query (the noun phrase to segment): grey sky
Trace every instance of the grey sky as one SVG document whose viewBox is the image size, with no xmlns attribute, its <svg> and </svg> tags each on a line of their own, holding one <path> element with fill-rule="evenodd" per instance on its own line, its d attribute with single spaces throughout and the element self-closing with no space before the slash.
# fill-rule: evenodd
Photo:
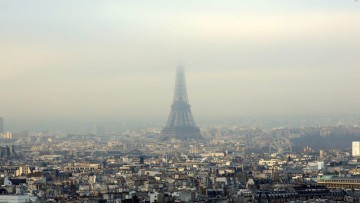
<svg viewBox="0 0 360 203">
<path fill-rule="evenodd" d="M 223 1 L 198 0 L 194 1 L 112 1 L 71 0 L 51 1 L 30 0 L 26 1 L 0 0 L 0 90 L 1 96 L 0 115 L 6 118 L 9 125 L 18 128 L 24 125 L 57 122 L 66 120 L 70 122 L 95 122 L 133 119 L 161 120 L 165 123 L 170 110 L 177 64 L 182 63 L 186 69 L 189 97 L 195 118 L 220 118 L 240 116 L 310 114 L 360 114 L 360 57 L 360 3 L 349 0 L 321 0 Z"/>
</svg>

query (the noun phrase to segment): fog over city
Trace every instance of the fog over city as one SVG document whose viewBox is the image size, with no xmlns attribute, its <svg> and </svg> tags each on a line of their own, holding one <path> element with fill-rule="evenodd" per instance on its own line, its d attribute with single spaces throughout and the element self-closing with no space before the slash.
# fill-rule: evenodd
<svg viewBox="0 0 360 203">
<path fill-rule="evenodd" d="M 193 115 L 200 125 L 206 121 L 232 119 L 243 117 L 304 116 L 319 116 L 360 115 L 360 2 L 348 0 L 309 0 L 295 1 L 283 0 L 261 1 L 257 0 L 221 1 L 206 0 L 188 1 L 104 1 L 86 0 L 36 1 L 2 0 L 0 4 L 0 95 L 0 116 L 5 118 L 6 128 L 12 130 L 32 129 L 37 130 L 78 128 L 89 123 L 96 123 L 113 125 L 129 122 L 164 125 L 169 114 L 174 90 L 176 68 L 180 63 L 185 67 L 188 93 Z"/>
</svg>

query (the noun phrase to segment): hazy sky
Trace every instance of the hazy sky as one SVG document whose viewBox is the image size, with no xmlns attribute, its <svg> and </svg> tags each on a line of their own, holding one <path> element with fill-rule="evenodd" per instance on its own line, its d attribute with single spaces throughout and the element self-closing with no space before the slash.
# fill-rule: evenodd
<svg viewBox="0 0 360 203">
<path fill-rule="evenodd" d="M 188 93 L 195 119 L 217 119 L 240 116 L 330 114 L 360 114 L 360 3 L 352 0 L 232 0 L 161 1 L 79 0 L 60 0 L 56 1 L 42 0 L 0 0 L 0 116 L 4 117 L 9 129 L 24 129 L 42 125 L 61 126 L 72 123 L 132 120 L 154 120 L 166 122 L 172 100 L 176 66 L 181 63 L 186 69 Z"/>
</svg>

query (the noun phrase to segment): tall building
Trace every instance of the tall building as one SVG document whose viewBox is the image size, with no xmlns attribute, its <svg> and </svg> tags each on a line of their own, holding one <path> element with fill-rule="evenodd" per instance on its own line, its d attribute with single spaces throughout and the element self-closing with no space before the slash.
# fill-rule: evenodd
<svg viewBox="0 0 360 203">
<path fill-rule="evenodd" d="M 3 133 L 4 131 L 4 121 L 2 117 L 0 117 L 0 133 Z"/>
<path fill-rule="evenodd" d="M 13 134 L 10 132 L 5 132 L 7 133 L 3 133 L 2 138 L 5 139 L 12 139 L 13 138 Z"/>
<path fill-rule="evenodd" d="M 102 125 L 95 124 L 93 127 L 92 131 L 94 132 L 91 132 L 95 135 L 105 135 L 105 127 L 101 126 Z"/>
<path fill-rule="evenodd" d="M 0 146 L 0 157 L 1 159 L 16 158 L 17 156 L 17 155 L 15 151 L 14 146 L 9 146 L 11 147 L 7 146 L 3 147 L 4 146 Z"/>
<path fill-rule="evenodd" d="M 186 85 L 184 68 L 180 65 L 177 69 L 176 78 L 175 89 L 173 101 L 170 114 L 167 121 L 166 126 L 162 129 L 161 136 L 161 141 L 169 141 L 173 140 L 188 141 L 203 140 L 203 137 L 201 135 L 200 130 L 196 125 L 192 114 L 190 109 L 190 105 L 188 99 Z"/>
<path fill-rule="evenodd" d="M 353 141 L 352 144 L 352 156 L 360 156 L 360 141 Z"/>
</svg>

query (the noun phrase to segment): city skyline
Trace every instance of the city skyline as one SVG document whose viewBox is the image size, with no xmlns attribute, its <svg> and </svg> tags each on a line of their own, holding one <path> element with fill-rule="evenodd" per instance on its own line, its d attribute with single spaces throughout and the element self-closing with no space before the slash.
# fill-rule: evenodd
<svg viewBox="0 0 360 203">
<path fill-rule="evenodd" d="M 360 24 L 360 3 L 356 0 L 271 0 L 206 0 L 186 1 L 146 0 L 130 1 L 108 0 L 8 0 L 0 1 L 0 203 L 49 202 L 167 203 L 318 202 L 360 202 Z"/>
<path fill-rule="evenodd" d="M 359 3 L 352 1 L 309 1 L 293 2 L 276 0 L 271 2 L 251 1 L 226 1 L 221 3 L 214 1 L 181 2 L 171 3 L 163 1 L 134 3 L 113 1 L 89 1 L 85 4 L 71 1 L 51 2 L 43 1 L 33 2 L 9 1 L 0 3 L 0 18 L 2 25 L 0 54 L 4 57 L 1 61 L 0 90 L 2 97 L 0 116 L 6 119 L 6 129 L 55 129 L 81 125 L 85 123 L 100 123 L 138 121 L 161 123 L 166 120 L 173 90 L 173 72 L 177 64 L 183 63 L 188 72 L 187 79 L 193 112 L 199 120 L 217 120 L 242 117 L 328 115 L 360 115 L 360 94 L 358 77 L 360 73 L 358 53 L 360 45 Z"/>
</svg>

